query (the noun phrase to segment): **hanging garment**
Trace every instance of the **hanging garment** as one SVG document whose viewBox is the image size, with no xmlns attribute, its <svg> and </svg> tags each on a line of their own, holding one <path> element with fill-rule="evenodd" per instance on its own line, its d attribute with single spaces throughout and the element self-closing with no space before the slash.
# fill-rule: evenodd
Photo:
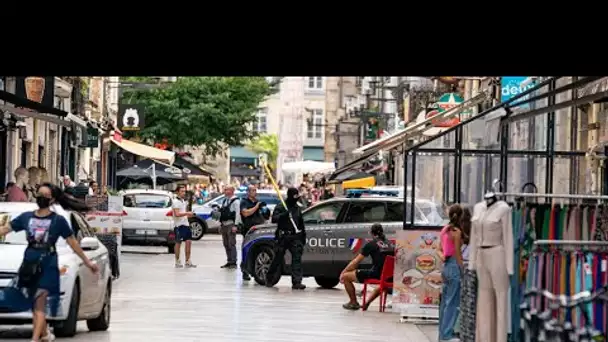
<svg viewBox="0 0 608 342">
<path fill-rule="evenodd" d="M 476 322 L 476 307 L 477 303 L 476 299 L 477 289 L 477 280 L 476 271 L 465 269 L 463 277 L 461 291 L 462 289 L 460 312 L 460 340 L 463 342 L 475 342 Z"/>
<path fill-rule="evenodd" d="M 589 219 L 588 217 L 589 213 L 589 209 L 590 208 L 586 207 L 583 210 L 582 219 L 581 230 L 582 234 L 580 240 L 587 241 L 589 241 Z"/>
</svg>

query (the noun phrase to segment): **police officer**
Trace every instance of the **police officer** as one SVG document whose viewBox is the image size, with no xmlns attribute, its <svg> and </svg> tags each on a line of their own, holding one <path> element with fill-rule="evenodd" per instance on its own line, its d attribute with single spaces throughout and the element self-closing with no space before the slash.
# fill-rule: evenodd
<svg viewBox="0 0 608 342">
<path fill-rule="evenodd" d="M 275 240 L 276 242 L 275 255 L 267 273 L 266 280 L 268 286 L 273 286 L 278 280 L 281 274 L 281 266 L 284 259 L 284 255 L 286 248 L 290 251 L 292 258 L 291 266 L 292 276 L 292 289 L 303 290 L 307 287 L 302 282 L 303 275 L 302 264 L 302 256 L 306 238 L 305 228 L 299 203 L 299 192 L 297 188 L 289 188 L 287 191 L 286 208 L 281 204 L 277 205 L 273 211 L 272 222 L 277 224 L 277 228 L 275 232 Z"/>
</svg>

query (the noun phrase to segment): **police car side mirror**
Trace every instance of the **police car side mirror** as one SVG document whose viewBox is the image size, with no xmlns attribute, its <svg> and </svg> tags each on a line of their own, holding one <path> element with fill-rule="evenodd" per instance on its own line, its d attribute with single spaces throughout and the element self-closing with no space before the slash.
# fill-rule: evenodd
<svg viewBox="0 0 608 342">
<path fill-rule="evenodd" d="M 219 205 L 215 204 L 212 204 L 211 207 L 213 210 L 219 210 L 220 206 L 219 208 Z"/>
</svg>

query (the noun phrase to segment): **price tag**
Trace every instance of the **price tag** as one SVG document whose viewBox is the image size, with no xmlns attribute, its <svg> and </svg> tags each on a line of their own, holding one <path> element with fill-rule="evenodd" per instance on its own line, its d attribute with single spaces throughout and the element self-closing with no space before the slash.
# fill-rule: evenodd
<svg viewBox="0 0 608 342">
<path fill-rule="evenodd" d="M 592 272 L 591 267 L 589 263 L 585 263 L 584 266 L 584 271 L 586 275 L 592 275 Z"/>
<path fill-rule="evenodd" d="M 602 259 L 601 266 L 601 272 L 604 273 L 607 271 L 608 265 L 608 260 L 604 259 L 603 261 Z"/>
</svg>

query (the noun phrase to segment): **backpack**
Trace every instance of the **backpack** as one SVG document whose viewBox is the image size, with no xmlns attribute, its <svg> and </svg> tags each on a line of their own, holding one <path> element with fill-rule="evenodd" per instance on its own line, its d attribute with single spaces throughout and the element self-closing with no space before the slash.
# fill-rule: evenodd
<svg viewBox="0 0 608 342">
<path fill-rule="evenodd" d="M 234 201 L 235 201 L 239 198 L 237 196 L 229 201 L 228 205 L 224 206 L 220 209 L 220 222 L 233 221 L 236 219 L 236 212 L 232 211 L 231 212 L 231 207 Z"/>
</svg>

